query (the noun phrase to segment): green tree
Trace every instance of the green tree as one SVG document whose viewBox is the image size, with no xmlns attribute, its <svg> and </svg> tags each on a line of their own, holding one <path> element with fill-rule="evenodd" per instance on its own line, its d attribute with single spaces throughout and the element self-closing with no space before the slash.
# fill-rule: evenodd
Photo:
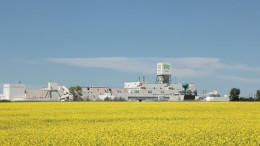
<svg viewBox="0 0 260 146">
<path fill-rule="evenodd" d="M 256 97 L 256 101 L 260 101 L 260 90 L 257 90 Z"/>
<path fill-rule="evenodd" d="M 239 101 L 240 89 L 236 88 L 232 88 L 230 92 L 230 97 L 229 95 L 230 101 Z"/>
<path fill-rule="evenodd" d="M 108 97 L 104 98 L 104 101 L 112 101 L 112 99 Z"/>
<path fill-rule="evenodd" d="M 125 99 L 121 97 L 116 97 L 112 100 L 115 101 L 125 101 Z"/>
<path fill-rule="evenodd" d="M 125 101 L 125 99 L 121 97 L 119 97 L 119 101 Z"/>
<path fill-rule="evenodd" d="M 198 95 L 197 90 L 194 90 L 193 93 L 193 95 L 197 96 Z"/>
<path fill-rule="evenodd" d="M 82 94 L 83 96 L 82 91 L 82 87 L 78 86 L 74 86 L 69 88 L 70 93 L 74 96 L 73 101 L 83 101 Z"/>
</svg>

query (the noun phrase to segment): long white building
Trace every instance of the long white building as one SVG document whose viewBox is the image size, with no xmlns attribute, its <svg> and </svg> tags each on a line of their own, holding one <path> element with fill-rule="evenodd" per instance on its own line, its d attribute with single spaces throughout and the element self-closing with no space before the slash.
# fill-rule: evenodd
<svg viewBox="0 0 260 146">
<path fill-rule="evenodd" d="M 227 95 L 221 96 L 220 93 L 219 95 L 217 91 L 213 91 L 215 92 L 209 92 L 206 97 L 205 100 L 206 101 L 215 101 L 219 102 L 220 101 L 225 102 L 229 101 L 229 97 Z"/>
<path fill-rule="evenodd" d="M 179 83 L 171 83 L 172 65 L 169 63 L 158 63 L 157 66 L 157 74 L 156 83 L 146 83 L 145 81 L 133 82 L 125 82 L 124 87 L 128 89 L 128 100 L 131 101 L 177 101 L 192 100 L 196 100 L 196 93 L 197 95 L 196 87 L 194 83 L 187 83 L 183 84 Z"/>
</svg>

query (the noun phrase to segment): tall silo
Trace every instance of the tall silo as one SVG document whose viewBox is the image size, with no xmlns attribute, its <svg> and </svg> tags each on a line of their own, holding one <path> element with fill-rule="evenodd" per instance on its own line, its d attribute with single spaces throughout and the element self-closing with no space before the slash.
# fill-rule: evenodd
<svg viewBox="0 0 260 146">
<path fill-rule="evenodd" d="M 172 68 L 170 63 L 157 63 L 157 74 L 156 83 L 166 84 L 170 84 L 171 82 L 171 72 Z"/>
</svg>

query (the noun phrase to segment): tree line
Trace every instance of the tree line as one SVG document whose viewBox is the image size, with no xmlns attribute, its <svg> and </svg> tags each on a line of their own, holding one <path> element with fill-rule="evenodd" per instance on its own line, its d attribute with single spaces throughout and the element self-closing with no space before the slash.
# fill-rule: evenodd
<svg viewBox="0 0 260 146">
<path fill-rule="evenodd" d="M 238 88 L 232 88 L 230 92 L 230 97 L 229 95 L 230 101 L 260 101 L 260 90 L 257 90 L 256 95 L 256 97 L 255 98 L 251 97 L 247 98 L 243 97 L 239 97 L 240 93 L 240 89 Z"/>
</svg>

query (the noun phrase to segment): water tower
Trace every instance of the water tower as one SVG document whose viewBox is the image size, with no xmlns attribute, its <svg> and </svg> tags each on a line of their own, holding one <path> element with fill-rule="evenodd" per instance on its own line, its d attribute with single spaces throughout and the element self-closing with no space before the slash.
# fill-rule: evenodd
<svg viewBox="0 0 260 146">
<path fill-rule="evenodd" d="M 182 88 L 183 86 L 185 93 L 189 87 L 189 84 L 187 83 L 182 83 Z"/>
<path fill-rule="evenodd" d="M 170 84 L 171 82 L 171 64 L 169 63 L 157 63 L 157 74 L 156 83 L 166 84 Z"/>
</svg>

